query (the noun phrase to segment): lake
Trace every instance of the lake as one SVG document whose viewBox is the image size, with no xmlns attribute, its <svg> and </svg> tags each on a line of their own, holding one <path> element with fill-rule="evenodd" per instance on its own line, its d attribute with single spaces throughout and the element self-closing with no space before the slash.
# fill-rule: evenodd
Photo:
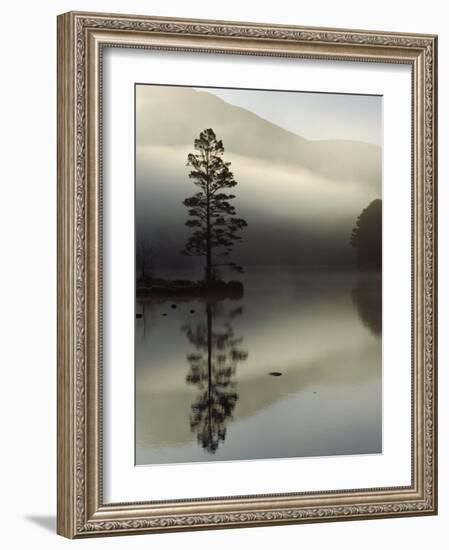
<svg viewBox="0 0 449 550">
<path fill-rule="evenodd" d="M 365 454 L 382 453 L 382 396 L 381 277 L 379 272 L 307 270 L 287 268 L 282 270 L 248 269 L 244 275 L 236 277 L 244 283 L 244 296 L 237 300 L 155 300 L 136 303 L 136 335 L 135 339 L 136 461 L 137 465 L 208 461 Z"/>
</svg>

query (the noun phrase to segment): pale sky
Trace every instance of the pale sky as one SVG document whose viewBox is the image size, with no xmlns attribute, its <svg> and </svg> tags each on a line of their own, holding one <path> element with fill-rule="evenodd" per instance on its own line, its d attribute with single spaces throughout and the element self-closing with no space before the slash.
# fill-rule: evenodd
<svg viewBox="0 0 449 550">
<path fill-rule="evenodd" d="M 264 91 L 218 88 L 195 88 L 213 94 L 231 104 L 244 108 L 273 123 L 285 129 L 311 140 L 343 139 L 361 141 L 382 146 L 382 96 L 366 95 L 273 91 Z"/>
</svg>

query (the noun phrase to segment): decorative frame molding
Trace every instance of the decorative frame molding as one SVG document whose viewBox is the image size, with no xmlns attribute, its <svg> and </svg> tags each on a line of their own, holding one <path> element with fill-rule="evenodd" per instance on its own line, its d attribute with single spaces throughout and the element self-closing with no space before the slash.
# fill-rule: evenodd
<svg viewBox="0 0 449 550">
<path fill-rule="evenodd" d="M 437 36 L 429 35 L 313 28 L 245 23 L 70 12 L 58 17 L 58 514 L 57 529 L 59 534 L 72 538 L 100 535 L 249 526 L 437 514 L 437 360 L 437 289 L 436 178 Z M 412 370 L 412 485 L 404 487 L 202 499 L 139 503 L 104 504 L 102 500 L 102 386 L 102 305 L 101 218 L 102 196 L 101 129 L 102 49 L 106 46 L 210 52 L 409 64 L 412 69 L 413 246 L 412 255 L 413 301 Z"/>
</svg>

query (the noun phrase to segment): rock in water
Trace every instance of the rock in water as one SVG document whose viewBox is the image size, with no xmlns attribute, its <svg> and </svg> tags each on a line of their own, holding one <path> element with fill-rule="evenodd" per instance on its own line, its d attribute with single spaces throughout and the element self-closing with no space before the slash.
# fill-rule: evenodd
<svg viewBox="0 0 449 550">
<path fill-rule="evenodd" d="M 269 375 L 272 376 L 282 376 L 282 373 L 281 372 L 273 371 L 275 372 L 270 372 Z"/>
</svg>

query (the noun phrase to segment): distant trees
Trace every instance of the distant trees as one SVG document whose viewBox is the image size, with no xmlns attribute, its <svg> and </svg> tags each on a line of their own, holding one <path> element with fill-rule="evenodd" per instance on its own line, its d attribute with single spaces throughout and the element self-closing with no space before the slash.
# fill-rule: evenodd
<svg viewBox="0 0 449 550">
<path fill-rule="evenodd" d="M 381 268 L 382 264 L 382 202 L 379 198 L 371 202 L 361 213 L 357 218 L 355 226 L 352 231 L 350 242 L 352 246 L 355 250 L 357 266 L 361 268 L 367 268 L 372 269 L 377 268 Z"/>
<path fill-rule="evenodd" d="M 216 278 L 216 268 L 220 266 L 227 266 L 236 271 L 243 272 L 242 267 L 228 259 L 235 243 L 242 239 L 238 233 L 247 226 L 247 222 L 242 218 L 236 217 L 235 207 L 230 202 L 236 196 L 225 192 L 238 184 L 230 170 L 230 162 L 224 162 L 222 158 L 224 151 L 222 140 L 218 140 L 213 130 L 209 128 L 202 131 L 198 139 L 194 141 L 195 153 L 190 153 L 187 158 L 187 165 L 193 167 L 188 176 L 198 188 L 198 192 L 182 202 L 188 209 L 189 218 L 185 225 L 195 230 L 189 238 L 182 252 L 188 256 L 199 256 L 205 258 L 205 280 L 210 281 Z"/>
<path fill-rule="evenodd" d="M 147 240 L 143 239 L 137 243 L 136 248 L 136 267 L 140 275 L 140 280 L 144 281 L 151 277 L 154 266 L 154 252 L 151 246 Z"/>
</svg>

